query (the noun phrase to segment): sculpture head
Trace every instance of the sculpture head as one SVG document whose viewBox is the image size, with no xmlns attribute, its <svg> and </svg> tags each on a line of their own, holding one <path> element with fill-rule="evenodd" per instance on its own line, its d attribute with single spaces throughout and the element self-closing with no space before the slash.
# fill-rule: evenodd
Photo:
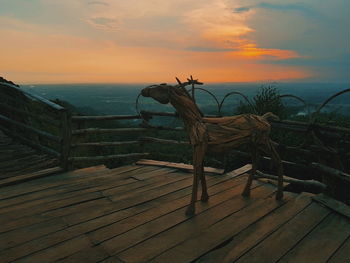
<svg viewBox="0 0 350 263">
<path fill-rule="evenodd" d="M 169 90 L 170 86 L 162 84 L 160 85 L 154 85 L 144 88 L 141 92 L 142 96 L 146 97 L 150 97 L 163 104 L 165 104 L 169 103 Z"/>
</svg>

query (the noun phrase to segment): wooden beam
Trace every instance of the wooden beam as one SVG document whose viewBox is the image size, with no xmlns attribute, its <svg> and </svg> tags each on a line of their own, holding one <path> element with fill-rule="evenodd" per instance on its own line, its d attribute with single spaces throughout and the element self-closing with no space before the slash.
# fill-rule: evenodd
<svg viewBox="0 0 350 263">
<path fill-rule="evenodd" d="M 70 156 L 69 161 L 75 162 L 76 161 L 103 161 L 115 159 L 131 159 L 144 157 L 149 155 L 149 153 L 132 153 L 128 154 L 110 155 L 102 156 L 98 156 L 80 157 L 71 157 Z"/>
<path fill-rule="evenodd" d="M 151 137 L 141 137 L 140 136 L 139 141 L 143 142 L 152 143 L 169 144 L 189 145 L 190 145 L 190 142 L 188 141 L 180 141 L 172 140 L 162 139 Z"/>
<path fill-rule="evenodd" d="M 61 123 L 61 131 L 62 135 L 61 148 L 61 165 L 64 170 L 69 170 L 69 160 L 70 152 L 71 146 L 70 148 L 71 142 L 71 130 L 72 132 L 71 126 L 71 122 L 69 114 L 67 110 L 62 110 L 64 111 L 60 111 Z"/>
<path fill-rule="evenodd" d="M 137 160 L 136 164 L 143 165 L 152 165 L 156 166 L 165 167 L 174 168 L 182 170 L 189 172 L 193 172 L 193 165 L 186 164 L 182 163 L 177 163 L 160 161 L 154 160 L 143 159 L 138 161 Z M 204 171 L 208 173 L 221 174 L 223 174 L 224 170 L 210 167 L 204 167 Z"/>
<path fill-rule="evenodd" d="M 46 118 L 40 115 L 31 113 L 32 112 L 22 110 L 8 105 L 4 103 L 0 103 L 0 107 L 2 107 L 3 108 L 19 114 L 23 114 L 23 115 L 32 117 L 39 120 L 46 122 L 58 127 L 62 124 L 56 120 L 52 119 Z"/>
<path fill-rule="evenodd" d="M 22 175 L 10 177 L 2 180 L 0 180 L 0 187 L 7 186 L 23 182 L 47 176 L 58 173 L 63 172 L 63 169 L 60 167 L 52 167 L 54 168 L 50 168 L 43 170 Z"/>
<path fill-rule="evenodd" d="M 311 198 L 315 201 L 320 203 L 324 205 L 328 208 L 350 219 L 350 207 L 345 204 L 330 197 L 324 194 L 320 194 L 313 197 Z"/>
<path fill-rule="evenodd" d="M 333 176 L 339 179 L 346 181 L 350 183 L 350 174 L 348 174 L 342 171 L 336 169 L 319 163 L 313 162 L 312 164 L 311 162 L 311 167 L 312 167 L 322 172 L 326 175 L 331 176 Z"/>
<path fill-rule="evenodd" d="M 86 129 L 72 130 L 72 135 L 86 134 L 107 133 L 129 133 L 140 132 L 138 133 L 150 131 L 150 129 L 148 128 L 125 128 L 107 129 L 93 128 L 90 128 Z"/>
<path fill-rule="evenodd" d="M 52 156 L 59 157 L 60 157 L 60 153 L 54 150 L 43 145 L 37 144 L 33 142 L 33 141 L 23 137 L 6 128 L 2 126 L 1 125 L 0 129 L 4 131 L 9 137 L 12 137 L 17 139 L 23 143 L 30 146 L 31 147 L 40 151 L 42 151 Z"/>
<path fill-rule="evenodd" d="M 0 84 L 14 89 L 21 93 L 26 95 L 27 97 L 32 98 L 36 100 L 41 102 L 41 103 L 46 105 L 55 110 L 58 111 L 64 110 L 65 109 L 61 106 L 46 99 L 42 97 L 28 92 L 16 86 L 6 83 L 2 83 Z"/>
<path fill-rule="evenodd" d="M 14 125 L 35 133 L 50 140 L 60 143 L 61 142 L 61 138 L 59 137 L 43 131 L 38 130 L 38 129 L 32 127 L 21 123 L 13 120 L 5 116 L 0 114 L 0 120 L 2 120 L 8 123 L 10 123 Z"/>
<path fill-rule="evenodd" d="M 99 147 L 118 146 L 127 145 L 140 144 L 140 141 L 122 141 L 118 142 L 94 142 L 80 143 L 72 144 L 71 147 L 79 147 L 92 146 Z"/>
<path fill-rule="evenodd" d="M 72 121 L 97 121 L 114 120 L 119 120 L 136 119 L 140 119 L 142 118 L 138 115 L 107 115 L 103 116 L 72 116 Z"/>
<path fill-rule="evenodd" d="M 147 115 L 152 116 L 163 116 L 174 117 L 178 117 L 178 114 L 173 112 L 174 113 L 167 112 L 163 112 L 147 111 L 142 111 L 140 112 L 142 116 L 142 114 L 143 114 L 147 116 Z"/>
<path fill-rule="evenodd" d="M 315 180 L 301 180 L 292 178 L 284 175 L 283 178 L 284 178 L 283 181 L 289 183 L 301 185 L 307 187 L 312 187 L 317 189 L 321 191 L 324 191 L 327 187 L 326 185 L 322 183 Z M 278 177 L 273 175 L 267 174 L 260 171 L 256 171 L 256 174 L 253 176 L 256 178 L 265 178 L 274 180 L 278 180 Z"/>
</svg>

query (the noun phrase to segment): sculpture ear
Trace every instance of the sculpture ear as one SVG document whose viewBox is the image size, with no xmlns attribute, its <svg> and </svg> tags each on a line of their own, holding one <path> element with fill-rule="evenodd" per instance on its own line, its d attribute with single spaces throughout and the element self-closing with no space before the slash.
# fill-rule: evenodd
<svg viewBox="0 0 350 263">
<path fill-rule="evenodd" d="M 183 85 L 181 81 L 176 77 L 175 77 L 179 85 L 179 88 L 183 88 Z"/>
</svg>

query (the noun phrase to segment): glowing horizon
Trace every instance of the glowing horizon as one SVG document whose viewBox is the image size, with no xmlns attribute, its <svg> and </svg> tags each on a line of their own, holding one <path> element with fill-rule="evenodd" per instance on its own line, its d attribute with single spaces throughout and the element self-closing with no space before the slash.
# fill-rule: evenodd
<svg viewBox="0 0 350 263">
<path fill-rule="evenodd" d="M 347 36 L 341 32 L 347 28 L 345 24 L 349 19 L 340 0 L 320 4 L 315 0 L 310 0 L 307 4 L 278 0 L 265 2 L 236 0 L 205 0 L 201 1 L 187 0 L 151 1 L 131 0 L 127 1 L 115 0 L 88 1 L 80 0 L 62 0 L 58 2 L 39 0 L 26 1 L 20 0 L 0 0 L 0 33 L 2 37 L 0 48 L 2 52 L 0 67 L 0 75 L 19 84 L 62 83 L 147 83 L 163 81 L 172 82 L 175 75 L 185 79 L 191 74 L 205 83 L 220 82 L 313 81 L 350 81 L 347 71 L 349 64 L 349 48 L 346 44 Z M 335 25 L 340 28 L 338 33 L 333 30 Z M 341 43 L 331 39 L 342 39 Z"/>
</svg>

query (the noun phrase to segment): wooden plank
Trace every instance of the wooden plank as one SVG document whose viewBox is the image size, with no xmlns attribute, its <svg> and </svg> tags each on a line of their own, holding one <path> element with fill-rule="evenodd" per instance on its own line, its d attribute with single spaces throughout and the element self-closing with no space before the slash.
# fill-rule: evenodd
<svg viewBox="0 0 350 263">
<path fill-rule="evenodd" d="M 278 261 L 282 263 L 285 262 L 320 262 L 318 263 L 327 262 L 328 258 L 329 258 L 347 238 L 350 234 L 350 222 L 345 218 L 337 214 L 330 215 L 322 222 L 310 233 L 300 242 L 291 250 Z M 350 253 L 348 259 L 350 261 Z"/>
<path fill-rule="evenodd" d="M 341 202 L 334 199 L 324 194 L 320 194 L 318 195 L 313 197 L 313 200 L 324 205 L 335 212 L 340 214 L 350 219 L 350 207 Z"/>
<path fill-rule="evenodd" d="M 248 199 L 240 198 L 242 189 L 237 187 L 211 198 L 209 203 L 202 204 L 201 202 L 197 205 L 196 216 L 192 218 L 186 217 L 185 212 L 186 208 L 182 208 L 164 216 L 135 228 L 121 235 L 117 236 L 102 243 L 103 246 L 111 255 L 118 254 L 122 260 L 129 259 L 134 254 L 139 261 L 146 261 L 155 253 L 160 252 L 170 247 L 179 240 L 182 240 L 200 229 L 205 228 L 214 223 L 220 220 L 226 216 L 239 210 L 247 206 L 253 202 L 254 198 Z M 272 191 L 264 187 L 258 187 L 257 190 L 253 189 L 253 194 L 258 193 L 265 196 Z M 98 242 L 98 239 L 92 242 Z"/>
<path fill-rule="evenodd" d="M 77 222 L 85 221 L 108 211 L 112 212 L 117 211 L 124 208 L 129 207 L 128 202 L 124 201 L 117 206 L 106 200 L 104 198 L 99 202 L 95 201 L 96 205 L 95 207 L 89 203 L 84 203 L 79 206 L 74 206 L 69 209 L 63 210 L 63 215 L 67 215 L 74 214 L 72 220 L 79 221 Z M 58 210 L 46 214 L 38 215 L 38 214 L 30 216 L 18 218 L 15 219 L 2 224 L 0 230 L 0 232 L 4 231 L 8 231 L 29 225 L 36 224 L 45 221 L 49 220 L 51 217 L 61 215 L 62 211 Z M 157 196 L 155 192 L 151 192 L 151 197 L 144 196 L 133 199 L 131 201 L 138 204 L 138 202 L 143 203 L 143 200 L 147 200 L 147 197 L 151 200 Z M 175 191 L 182 187 L 184 184 L 174 184 L 174 191 Z M 159 196 L 165 195 L 168 193 L 160 191 Z M 84 213 L 84 209 L 90 209 L 87 213 Z M 82 209 L 77 213 L 74 209 L 78 209 Z M 93 211 L 89 208 L 93 207 Z M 170 189 L 168 186 L 166 190 Z M 149 167 L 153 169 L 155 167 Z"/>
<path fill-rule="evenodd" d="M 342 245 L 332 256 L 327 262 L 328 263 L 343 263 L 348 261 L 349 260 L 350 242 L 350 235 L 345 242 Z"/>
<path fill-rule="evenodd" d="M 286 253 L 301 240 L 330 213 L 329 210 L 316 204 L 313 203 L 305 209 L 261 242 L 246 253 L 235 262 L 241 263 L 245 262 L 254 263 L 265 263 L 275 262 Z"/>
<path fill-rule="evenodd" d="M 247 173 L 252 169 L 252 165 L 251 164 L 247 164 L 239 168 L 234 170 L 227 173 L 225 174 L 229 176 L 236 177 L 242 175 L 242 174 Z"/>
<path fill-rule="evenodd" d="M 63 229 L 67 227 L 67 225 L 62 218 L 55 218 L 48 221 L 23 228 L 20 228 L 12 231 L 8 231 L 4 233 L 1 233 L 0 238 L 0 251 L 17 246 L 20 244 L 24 243 L 37 238 Z"/>
<path fill-rule="evenodd" d="M 101 199 L 106 198 L 99 192 L 92 192 L 94 193 L 90 193 L 79 196 L 55 201 L 47 203 L 43 206 L 40 205 L 38 206 L 24 208 L 20 210 L 20 215 L 18 211 L 11 211 L 3 213 L 2 212 L 2 217 L 0 220 L 0 224 L 3 224 L 14 219 L 17 219 L 23 217 L 41 213 L 48 212 L 62 208 L 77 205 L 86 202 L 98 199 Z"/>
<path fill-rule="evenodd" d="M 128 154 L 109 155 L 103 156 L 97 156 L 79 157 L 69 157 L 69 161 L 74 162 L 94 161 L 101 161 L 115 159 L 130 159 L 141 158 L 150 155 L 149 153 L 130 153 Z"/>
<path fill-rule="evenodd" d="M 101 242 L 123 233 L 131 229 L 148 222 L 158 218 L 172 212 L 176 210 L 187 206 L 189 202 L 189 197 L 186 195 L 174 200 L 169 200 L 168 202 L 164 202 L 157 206 L 151 208 L 143 212 L 136 214 L 118 222 L 109 225 L 92 232 L 89 235 L 92 239 Z M 216 185 L 209 187 L 210 195 L 211 200 L 215 195 L 219 194 L 224 191 L 230 190 L 235 187 L 240 186 L 244 183 L 245 180 L 231 180 L 224 183 Z M 190 194 L 190 191 L 187 191 L 187 194 Z M 190 188 L 187 189 L 190 190 Z"/>
<path fill-rule="evenodd" d="M 42 240 L 38 249 L 42 249 L 46 247 L 51 246 L 58 243 L 82 234 L 86 232 L 89 232 L 102 226 L 108 224 L 110 224 L 135 213 L 135 210 L 133 209 L 133 213 L 127 212 L 124 210 L 117 213 L 107 215 L 103 217 L 99 217 L 94 220 L 90 220 L 84 223 L 77 225 L 71 227 L 57 232 L 52 234 L 48 237 L 44 237 L 39 240 Z M 17 247 L 21 250 L 26 250 L 25 248 L 33 243 L 33 241 L 35 245 L 38 241 L 34 239 L 32 242 L 26 243 Z M 45 224 L 39 224 L 33 227 L 34 231 L 41 228 L 41 227 L 45 227 Z M 27 227 L 27 238 L 24 240 L 27 241 L 31 238 L 31 231 Z M 17 234 L 17 235 L 21 233 L 20 229 L 11 233 L 12 234 Z M 223 181 L 222 187 L 230 187 L 230 185 L 226 185 Z M 48 227 L 51 225 L 48 221 L 46 227 Z M 12 242 L 12 246 L 13 244 L 19 245 L 19 243 Z M 240 179 L 241 183 L 244 181 Z M 218 191 L 218 189 L 215 190 Z M 187 205 L 187 199 L 186 202 Z"/>
<path fill-rule="evenodd" d="M 72 121 L 95 121 L 116 120 L 120 120 L 135 119 L 139 119 L 141 118 L 140 115 L 105 115 L 101 116 L 72 116 Z"/>
<path fill-rule="evenodd" d="M 224 245 L 211 251 L 200 258 L 196 261 L 197 263 L 212 262 L 233 262 L 250 249 L 255 246 L 288 221 L 307 207 L 311 202 L 310 196 L 304 194 L 295 198 L 293 198 L 284 205 L 273 211 L 269 214 L 241 231 L 238 235 L 233 236 L 231 241 Z"/>
<path fill-rule="evenodd" d="M 116 256 L 111 256 L 113 257 L 110 257 L 107 259 L 100 262 L 101 263 L 126 263 L 122 261 Z"/>
<path fill-rule="evenodd" d="M 0 257 L 3 263 L 5 263 L 20 259 L 19 263 L 20 262 L 43 262 L 43 258 L 45 262 L 50 262 L 58 260 L 68 256 L 86 248 L 91 247 L 91 242 L 87 237 L 83 235 L 75 238 L 40 251 L 39 252 L 39 248 L 45 243 L 45 239 L 38 239 L 37 242 L 25 243 L 25 245 L 21 247 L 21 251 L 16 248 L 12 248 L 4 251 L 0 253 Z"/>
<path fill-rule="evenodd" d="M 123 176 L 125 177 L 115 176 L 119 174 L 107 173 L 107 175 L 102 174 L 95 177 L 97 178 L 89 178 L 89 180 L 81 180 L 72 182 L 65 185 L 60 185 L 56 187 L 52 187 L 47 189 L 17 196 L 7 199 L 0 201 L 0 213 L 2 210 L 2 208 L 11 206 L 12 207 L 16 207 L 16 205 L 21 205 L 30 202 L 31 206 L 35 201 L 47 202 L 49 200 L 54 200 L 63 199 L 62 196 L 71 195 L 79 195 L 83 193 L 105 190 L 139 181 L 131 177 Z"/>
<path fill-rule="evenodd" d="M 157 207 L 167 202 L 172 202 L 172 201 L 190 194 L 192 189 L 190 184 L 184 186 L 181 188 L 174 188 L 174 191 L 167 193 L 169 194 L 162 195 L 146 203 L 142 203 L 124 210 L 122 211 L 127 211 L 133 214 L 137 214 L 145 210 L 153 207 Z M 105 217 L 106 210 L 97 211 L 100 209 L 98 207 L 92 211 L 81 211 L 77 213 L 65 217 L 65 221 L 72 225 L 97 217 L 101 216 Z M 214 178 L 216 177 L 208 177 L 208 183 L 209 193 L 215 192 L 216 188 L 220 187 L 227 186 L 225 190 L 231 187 L 234 183 L 232 178 L 226 177 Z M 115 213 L 119 210 L 114 207 L 109 209 L 108 213 Z"/>
<path fill-rule="evenodd" d="M 158 170 L 142 174 L 145 176 L 151 174 L 156 174 L 156 175 L 147 180 L 139 180 L 130 186 L 122 186 L 105 190 L 101 192 L 106 196 L 108 196 L 111 200 L 116 201 L 122 199 L 124 196 L 124 194 L 129 195 L 135 195 L 135 191 L 139 191 L 139 190 L 143 191 L 149 189 L 169 183 L 184 179 L 186 176 L 178 174 L 175 176 L 169 176 L 167 175 L 174 172 L 170 170 Z M 135 179 L 134 176 L 130 177 Z"/>
<path fill-rule="evenodd" d="M 85 147 L 89 146 L 100 147 L 112 146 L 111 147 L 117 146 L 130 145 L 140 144 L 140 142 L 138 141 L 120 141 L 118 142 L 94 142 L 78 143 L 72 144 L 71 147 Z"/>
<path fill-rule="evenodd" d="M 155 165 L 163 167 L 175 168 L 187 171 L 193 172 L 193 165 L 186 164 L 182 163 L 177 163 L 167 162 L 152 160 L 143 159 L 138 161 L 135 163 L 142 165 Z M 224 170 L 222 169 L 215 168 L 209 167 L 204 167 L 204 172 L 208 173 L 223 174 Z"/>
<path fill-rule="evenodd" d="M 206 206 L 207 211 L 201 213 L 190 219 L 185 220 L 184 222 L 164 231 L 141 243 L 135 245 L 117 254 L 121 259 L 127 262 L 143 262 L 148 261 L 160 254 L 166 251 L 173 251 L 173 247 L 187 239 L 193 238 L 201 232 L 216 225 L 220 222 L 226 222 L 228 218 L 234 217 L 236 222 L 229 221 L 231 226 L 217 229 L 221 235 L 223 231 L 228 231 L 228 228 L 240 228 L 243 224 L 239 220 L 247 222 L 259 215 L 259 210 L 269 210 L 284 202 L 267 201 L 264 198 L 271 194 L 272 189 L 268 187 L 262 186 L 252 190 L 252 198 L 244 198 L 240 196 L 242 188 L 234 188 L 231 194 L 234 193 L 232 198 L 210 209 Z M 178 260 L 180 255 L 173 256 L 170 258 L 176 258 L 177 262 L 191 262 Z M 235 216 L 242 213 L 246 216 L 244 217 Z M 166 261 L 159 260 L 162 262 L 166 262 L 171 259 L 167 257 Z M 178 210 L 184 213 L 185 209 L 181 210 Z M 110 252 L 117 252 L 119 251 L 112 250 Z M 251 216 L 252 210 L 254 208 L 254 212 Z M 243 211 L 249 211 L 249 217 L 247 216 L 248 212 Z M 266 201 L 269 204 L 265 205 Z M 130 230 L 127 234 L 130 234 Z M 202 244 L 200 241 L 198 244 Z"/>
<path fill-rule="evenodd" d="M 143 133 L 151 131 L 149 130 L 151 129 L 143 128 L 123 128 L 107 129 L 93 128 L 90 128 L 86 129 L 72 130 L 72 135 L 91 134 L 111 133 L 117 133 L 115 134 L 124 133 Z"/>
<path fill-rule="evenodd" d="M 93 187 L 87 187 L 85 186 L 79 189 L 75 189 L 72 191 L 67 191 L 67 189 L 60 189 L 63 190 L 61 193 L 56 192 L 46 197 L 37 198 L 34 200 L 28 201 L 23 202 L 19 204 L 7 206 L 0 209 L 0 213 L 4 213 L 12 211 L 22 211 L 22 209 L 34 208 L 34 210 L 36 206 L 42 205 L 46 206 L 49 203 L 65 199 L 72 198 L 80 196 L 91 193 L 97 192 L 114 187 L 117 187 L 125 185 L 129 185 L 132 183 L 137 182 L 137 180 L 131 178 L 120 181 L 119 179 L 117 182 L 109 182 L 109 184 L 105 184 L 101 186 Z"/>
<path fill-rule="evenodd" d="M 50 168 L 35 172 L 30 173 L 23 175 L 16 176 L 1 180 L 0 181 L 0 187 L 7 186 L 35 179 L 43 177 L 50 175 L 56 174 L 61 172 L 64 170 L 60 167 L 52 167 L 54 168 Z"/>
<path fill-rule="evenodd" d="M 100 262 L 105 259 L 110 258 L 109 257 L 108 253 L 104 251 L 102 247 L 98 246 L 99 247 L 92 247 L 86 248 L 72 255 L 60 260 L 59 262 L 64 263 L 75 263 L 79 262 L 86 263 L 93 263 Z"/>
<path fill-rule="evenodd" d="M 5 187 L 0 192 L 0 199 L 6 199 L 11 198 L 22 195 L 53 188 L 58 186 L 71 185 L 74 183 L 81 182 L 87 180 L 95 179 L 97 174 L 106 173 L 108 171 L 104 165 L 89 167 L 57 175 L 39 179 L 13 186 Z M 116 175 L 120 174 L 117 170 L 113 169 L 107 173 L 111 175 Z M 134 166 L 129 169 L 139 169 L 144 167 L 138 166 Z M 123 169 L 130 167 L 123 167 L 121 173 L 124 173 Z"/>
<path fill-rule="evenodd" d="M 170 140 L 157 138 L 151 137 L 140 137 L 138 138 L 139 142 L 146 143 L 153 143 L 168 144 L 185 145 L 190 145 L 190 142 L 188 141 L 184 141 Z"/>
</svg>

